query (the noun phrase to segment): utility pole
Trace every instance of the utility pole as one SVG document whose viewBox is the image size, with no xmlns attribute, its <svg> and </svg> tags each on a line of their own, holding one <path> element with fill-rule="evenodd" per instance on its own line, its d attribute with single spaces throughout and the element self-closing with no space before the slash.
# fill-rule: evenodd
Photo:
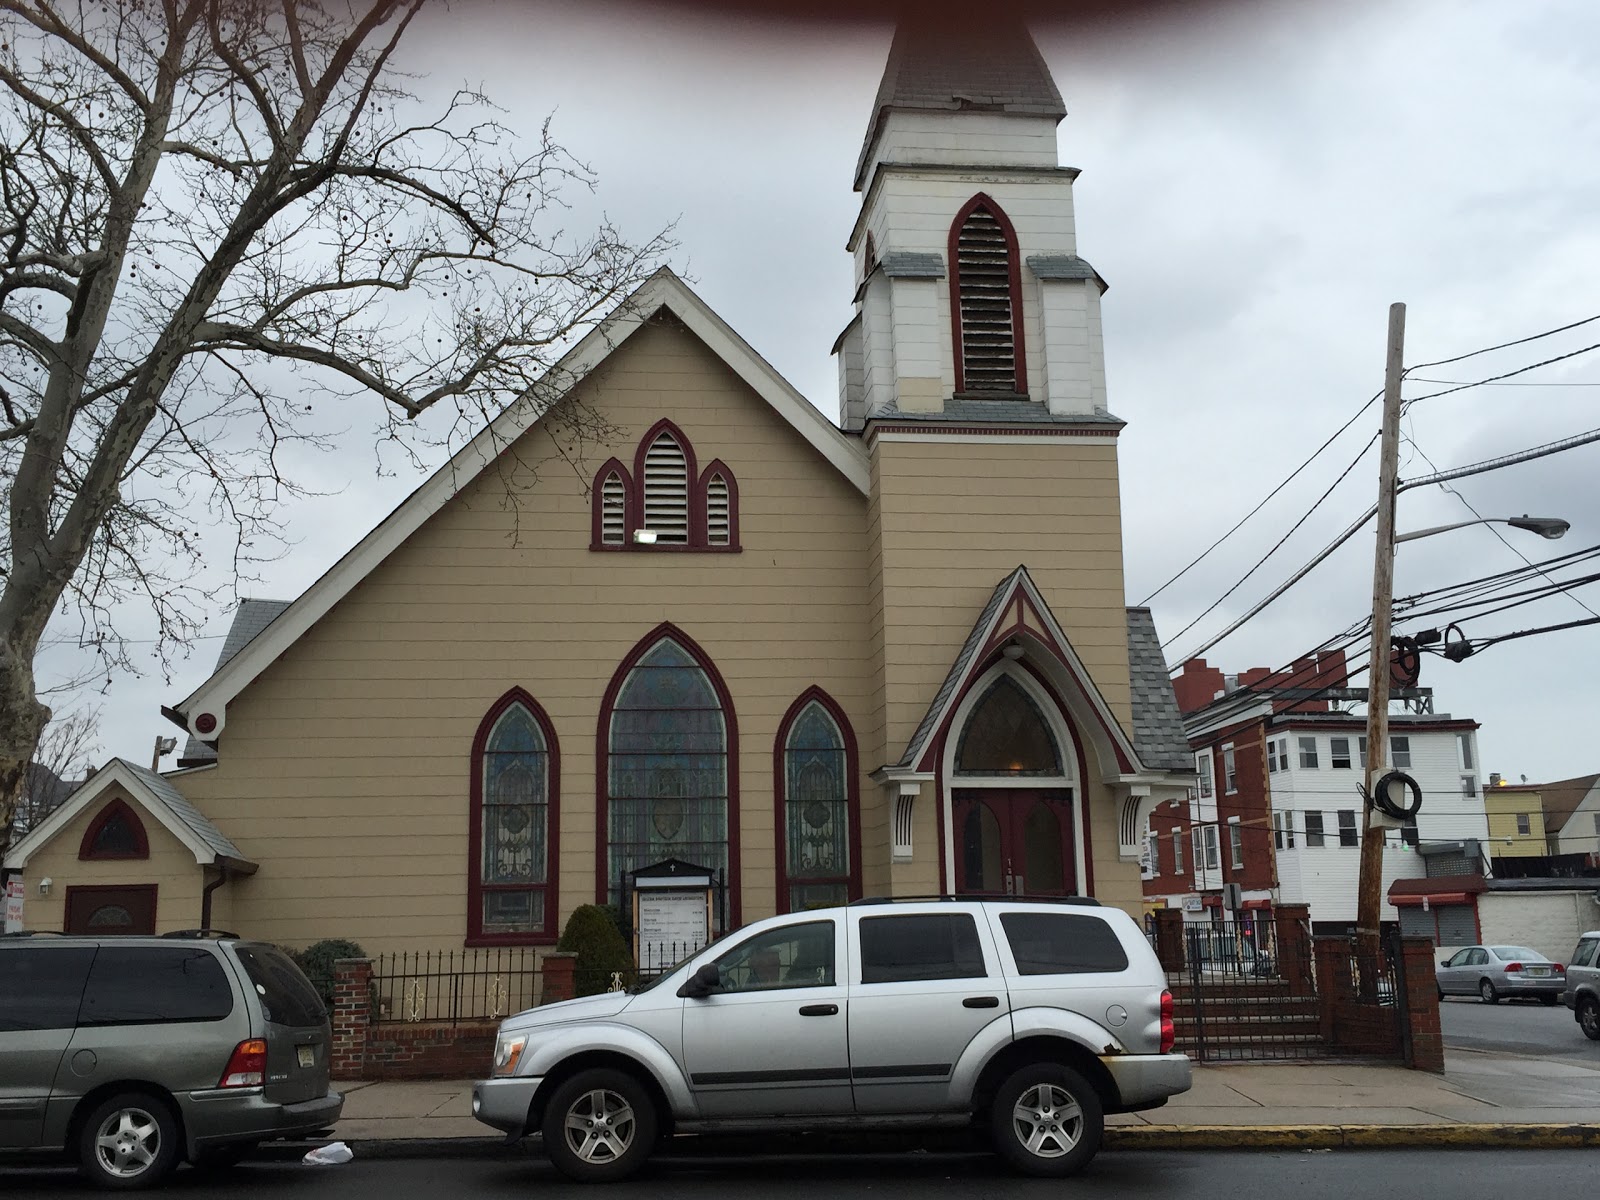
<svg viewBox="0 0 1600 1200">
<path fill-rule="evenodd" d="M 1365 775 L 1367 796 L 1384 772 L 1387 758 L 1391 631 L 1399 434 L 1405 314 L 1405 304 L 1393 303 L 1389 311 L 1387 355 L 1380 449 L 1380 469 L 1374 573 Z M 1366 810 L 1360 857 L 1357 922 L 1357 961 L 1376 964 L 1379 960 L 1383 852 L 1387 823 L 1382 814 L 1369 805 Z M 1371 974 L 1363 970 L 1364 981 Z"/>
</svg>

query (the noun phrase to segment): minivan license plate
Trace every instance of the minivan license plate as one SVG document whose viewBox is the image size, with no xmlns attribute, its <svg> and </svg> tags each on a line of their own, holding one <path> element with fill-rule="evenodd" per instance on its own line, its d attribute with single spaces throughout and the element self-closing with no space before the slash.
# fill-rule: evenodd
<svg viewBox="0 0 1600 1200">
<path fill-rule="evenodd" d="M 311 1068 L 314 1064 L 314 1047 L 307 1045 L 297 1047 L 298 1053 L 298 1065 L 302 1068 Z"/>
</svg>

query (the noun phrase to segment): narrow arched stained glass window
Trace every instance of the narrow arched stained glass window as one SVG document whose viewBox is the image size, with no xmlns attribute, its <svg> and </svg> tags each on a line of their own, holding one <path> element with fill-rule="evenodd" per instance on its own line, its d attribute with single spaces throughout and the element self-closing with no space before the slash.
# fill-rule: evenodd
<svg viewBox="0 0 1600 1200">
<path fill-rule="evenodd" d="M 844 738 L 834 718 L 819 701 L 811 701 L 792 722 L 784 747 L 784 848 L 789 912 L 847 902 L 851 870 L 848 766 Z"/>
<path fill-rule="evenodd" d="M 988 688 L 971 713 L 958 745 L 955 764 L 957 773 L 996 776 L 1060 776 L 1064 774 L 1060 750 L 1037 704 L 1015 680 L 1003 675 Z"/>
<path fill-rule="evenodd" d="M 620 687 L 609 718 L 607 774 L 608 804 L 608 881 L 612 902 L 620 901 L 623 875 L 671 857 L 719 871 L 728 868 L 728 818 L 729 790 L 727 718 L 712 682 L 693 656 L 670 637 L 663 637 L 637 661 Z"/>
<path fill-rule="evenodd" d="M 546 928 L 547 851 L 549 808 L 549 757 L 547 743 L 537 721 L 524 705 L 513 702 L 497 720 L 484 746 L 481 765 L 482 825 L 481 859 L 482 931 L 486 934 L 538 933 Z"/>
</svg>

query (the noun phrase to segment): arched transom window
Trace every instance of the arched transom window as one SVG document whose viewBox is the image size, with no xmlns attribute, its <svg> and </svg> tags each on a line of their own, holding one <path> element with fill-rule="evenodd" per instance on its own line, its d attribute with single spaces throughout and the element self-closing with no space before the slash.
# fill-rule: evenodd
<svg viewBox="0 0 1600 1200">
<path fill-rule="evenodd" d="M 838 721 L 819 699 L 807 702 L 788 726 L 782 749 L 782 868 L 787 894 L 781 898 L 788 911 L 840 904 L 849 899 L 853 860 L 851 798 L 852 784 L 845 737 Z"/>
<path fill-rule="evenodd" d="M 611 901 L 619 902 L 624 874 L 672 857 L 719 871 L 729 866 L 729 765 L 728 718 L 713 682 L 693 655 L 670 636 L 664 636 L 637 659 L 616 693 L 607 728 L 607 882 Z"/>
<path fill-rule="evenodd" d="M 1059 777 L 1065 774 L 1060 749 L 1041 710 L 1030 695 L 1013 679 L 1003 674 L 990 685 L 971 713 L 956 751 L 956 773 L 970 775 Z"/>
<path fill-rule="evenodd" d="M 80 845 L 79 858 L 83 860 L 95 860 L 144 859 L 149 857 L 149 846 L 143 823 L 130 806 L 121 799 L 113 799 L 98 813 L 87 829 Z"/>
<path fill-rule="evenodd" d="M 492 722 L 485 736 L 481 731 L 477 756 L 474 825 L 477 837 L 473 900 L 475 908 L 472 934 L 485 939 L 515 940 L 552 933 L 556 921 L 551 854 L 551 748 L 541 721 L 524 700 L 503 700 L 487 719 Z"/>
</svg>

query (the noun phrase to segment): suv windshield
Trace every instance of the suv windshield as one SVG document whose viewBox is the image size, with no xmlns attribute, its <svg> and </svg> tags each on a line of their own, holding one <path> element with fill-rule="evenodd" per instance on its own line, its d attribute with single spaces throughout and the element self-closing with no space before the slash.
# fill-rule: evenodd
<svg viewBox="0 0 1600 1200">
<path fill-rule="evenodd" d="M 235 952 L 261 999 L 264 1017 L 268 1022 L 293 1027 L 319 1026 L 328 1018 L 322 1000 L 293 962 L 275 948 L 264 945 L 238 945 Z"/>
</svg>

